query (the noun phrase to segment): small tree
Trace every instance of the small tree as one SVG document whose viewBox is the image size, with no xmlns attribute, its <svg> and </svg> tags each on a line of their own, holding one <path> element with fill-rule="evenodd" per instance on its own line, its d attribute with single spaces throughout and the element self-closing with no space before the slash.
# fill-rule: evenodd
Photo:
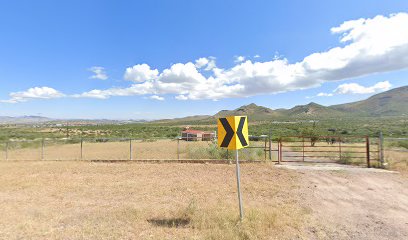
<svg viewBox="0 0 408 240">
<path fill-rule="evenodd" d="M 316 129 L 316 123 L 314 120 L 312 127 L 308 127 L 304 129 L 303 128 L 302 134 L 303 136 L 310 137 L 311 145 L 311 146 L 315 146 L 315 144 L 319 138 L 319 135 Z"/>
</svg>

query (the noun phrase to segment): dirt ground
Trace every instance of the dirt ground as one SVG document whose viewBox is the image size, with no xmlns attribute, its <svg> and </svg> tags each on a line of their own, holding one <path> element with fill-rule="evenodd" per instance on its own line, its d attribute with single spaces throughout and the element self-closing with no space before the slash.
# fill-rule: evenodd
<svg viewBox="0 0 408 240">
<path fill-rule="evenodd" d="M 0 164 L 0 239 L 404 239 L 408 238 L 408 179 L 404 174 L 363 171 L 298 169 L 294 170 L 276 167 L 272 164 L 241 164 L 242 184 L 245 218 L 242 224 L 239 219 L 234 165 L 198 164 L 150 164 L 122 163 L 60 162 L 2 162 Z"/>
<path fill-rule="evenodd" d="M 297 172 L 301 174 L 302 188 L 305 193 L 305 202 L 312 210 L 313 220 L 307 230 L 314 232 L 319 239 L 408 239 L 408 178 L 398 173 L 389 173 L 366 169 L 359 170 L 344 168 L 343 170 L 327 171 L 306 169 L 306 170 L 297 169 Z"/>
</svg>

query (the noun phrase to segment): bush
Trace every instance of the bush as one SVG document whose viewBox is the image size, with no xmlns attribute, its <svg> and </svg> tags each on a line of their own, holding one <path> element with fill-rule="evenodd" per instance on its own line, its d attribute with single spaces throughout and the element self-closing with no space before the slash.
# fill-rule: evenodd
<svg viewBox="0 0 408 240">
<path fill-rule="evenodd" d="M 187 153 L 189 158 L 192 159 L 226 159 L 228 158 L 226 149 L 219 148 L 216 143 L 210 143 L 208 147 L 196 146 L 187 146 Z"/>
</svg>

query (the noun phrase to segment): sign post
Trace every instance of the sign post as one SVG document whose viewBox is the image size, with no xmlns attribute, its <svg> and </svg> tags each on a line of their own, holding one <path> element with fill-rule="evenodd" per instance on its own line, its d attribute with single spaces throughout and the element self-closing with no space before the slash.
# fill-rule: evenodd
<svg viewBox="0 0 408 240">
<path fill-rule="evenodd" d="M 241 222 L 244 216 L 242 198 L 240 184 L 240 175 L 239 154 L 238 150 L 245 147 L 249 146 L 248 131 L 248 124 L 246 116 L 229 116 L 231 117 L 219 118 L 218 121 L 218 143 L 219 147 L 223 148 L 227 148 L 229 150 L 236 150 L 236 173 L 238 193 L 239 204 L 240 216 Z"/>
<path fill-rule="evenodd" d="M 236 172 L 237 182 L 238 194 L 239 202 L 240 218 L 242 222 L 243 216 L 243 209 L 242 200 L 240 184 L 240 170 L 239 161 L 238 148 L 236 151 Z"/>
</svg>

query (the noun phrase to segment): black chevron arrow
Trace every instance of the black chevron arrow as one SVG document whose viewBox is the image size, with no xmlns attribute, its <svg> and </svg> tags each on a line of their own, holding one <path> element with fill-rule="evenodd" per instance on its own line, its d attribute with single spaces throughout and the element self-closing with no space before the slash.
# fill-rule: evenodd
<svg viewBox="0 0 408 240">
<path fill-rule="evenodd" d="M 226 131 L 226 134 L 220 146 L 223 147 L 228 147 L 229 144 L 231 140 L 234 135 L 234 132 L 229 123 L 227 119 L 225 118 L 221 118 L 219 119 L 221 123 Z"/>
<path fill-rule="evenodd" d="M 241 117 L 240 120 L 237 131 L 236 133 L 242 145 L 242 146 L 246 146 L 249 144 L 246 141 L 246 140 L 242 132 L 243 128 L 246 118 L 247 117 Z"/>
</svg>

